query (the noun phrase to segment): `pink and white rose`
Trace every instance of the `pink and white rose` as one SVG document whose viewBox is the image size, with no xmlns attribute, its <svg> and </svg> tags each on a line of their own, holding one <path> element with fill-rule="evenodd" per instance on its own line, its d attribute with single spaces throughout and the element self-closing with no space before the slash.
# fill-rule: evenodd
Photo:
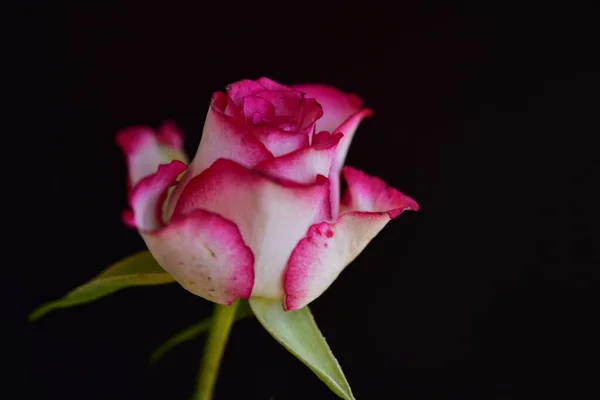
<svg viewBox="0 0 600 400">
<path fill-rule="evenodd" d="M 118 134 L 117 141 L 125 153 L 129 170 L 129 209 L 124 214 L 124 221 L 139 231 L 149 249 L 161 266 L 188 291 L 216 303 L 229 304 L 239 298 L 254 296 L 281 299 L 285 310 L 300 309 L 322 294 L 345 268 L 365 247 L 388 222 L 406 210 L 419 210 L 416 202 L 378 179 L 343 164 L 353 136 L 362 119 L 371 115 L 371 109 L 363 108 L 361 99 L 328 86 L 316 85 L 285 86 L 264 77 L 254 81 L 245 80 L 228 85 L 227 91 L 214 93 L 207 115 L 200 144 L 192 162 L 187 166 L 181 135 L 172 123 L 167 122 L 156 132 L 144 127 L 127 128 Z M 340 180 L 342 175 L 348 185 L 345 193 L 340 196 Z"/>
</svg>

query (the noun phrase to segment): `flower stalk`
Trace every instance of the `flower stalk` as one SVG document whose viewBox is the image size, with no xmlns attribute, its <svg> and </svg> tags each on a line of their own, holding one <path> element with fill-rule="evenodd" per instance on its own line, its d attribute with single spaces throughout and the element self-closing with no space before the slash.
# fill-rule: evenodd
<svg viewBox="0 0 600 400">
<path fill-rule="evenodd" d="M 224 352 L 232 326 L 234 322 L 237 308 L 239 304 L 239 300 L 228 306 L 216 304 L 212 319 L 208 337 L 205 348 L 203 358 L 199 372 L 197 384 L 192 400 L 212 400 L 216 382 Z"/>
</svg>

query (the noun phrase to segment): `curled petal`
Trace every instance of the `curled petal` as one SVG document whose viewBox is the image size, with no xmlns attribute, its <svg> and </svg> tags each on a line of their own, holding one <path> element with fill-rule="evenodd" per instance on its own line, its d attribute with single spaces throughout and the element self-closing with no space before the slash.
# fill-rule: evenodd
<svg viewBox="0 0 600 400">
<path fill-rule="evenodd" d="M 263 121 L 273 119 L 275 116 L 275 108 L 273 104 L 259 96 L 253 95 L 249 95 L 242 100 L 241 105 L 241 109 L 246 120 L 255 125 L 261 124 Z"/>
<path fill-rule="evenodd" d="M 204 209 L 218 214 L 236 224 L 240 231 L 244 241 L 251 249 L 255 258 L 255 280 L 252 295 L 280 299 L 283 295 L 282 277 L 289 255 L 298 242 L 306 233 L 310 225 L 322 220 L 330 218 L 329 193 L 329 181 L 324 177 L 319 177 L 314 185 L 304 185 L 270 178 L 259 172 L 250 170 L 230 160 L 220 159 L 204 172 L 190 181 L 183 191 L 173 214 L 174 219 L 184 216 L 196 209 Z"/>
<path fill-rule="evenodd" d="M 324 130 L 332 132 L 341 132 L 344 136 L 337 147 L 336 154 L 329 174 L 328 175 L 331 182 L 331 202 L 332 212 L 334 216 L 338 215 L 340 195 L 340 173 L 355 132 L 360 123 L 363 119 L 372 115 L 372 110 L 368 109 L 362 109 L 363 101 L 357 95 L 345 93 L 333 87 L 329 86 L 314 84 L 293 85 L 293 88 L 304 93 L 309 97 L 316 99 L 321 105 L 323 109 L 323 116 L 316 123 L 316 130 Z"/>
<path fill-rule="evenodd" d="M 257 165 L 255 169 L 277 178 L 289 180 L 299 183 L 306 184 L 314 183 L 317 175 L 327 176 L 331 167 L 333 159 L 336 153 L 336 147 L 343 135 L 339 133 L 332 135 L 327 132 L 321 132 L 314 136 L 312 145 L 282 156 L 265 161 Z"/>
<path fill-rule="evenodd" d="M 323 114 L 321 106 L 313 99 L 304 99 L 301 104 L 297 114 L 293 119 L 287 118 L 289 122 L 284 122 L 276 126 L 270 123 L 253 127 L 252 132 L 266 147 L 272 153 L 274 157 L 279 157 L 295 151 L 309 146 L 316 122 Z M 281 117 L 274 117 L 271 122 L 277 119 L 281 119 Z"/>
<path fill-rule="evenodd" d="M 309 146 L 309 137 L 308 133 L 302 132 L 286 132 L 280 129 L 267 126 L 260 126 L 252 128 L 253 133 L 264 145 L 275 158 Z"/>
<path fill-rule="evenodd" d="M 288 263 L 284 279 L 284 288 L 285 294 L 284 307 L 287 311 L 300 309 L 321 295 L 331 284 L 346 266 L 358 256 L 366 246 L 390 220 L 397 217 L 405 210 L 419 210 L 417 203 L 409 197 L 386 185 L 382 180 L 367 175 L 357 170 L 345 167 L 344 174 L 348 187 L 340 216 L 333 222 L 326 221 L 311 226 L 306 236 L 301 240 L 293 251 Z"/>
<path fill-rule="evenodd" d="M 166 227 L 150 233 L 142 233 L 143 238 L 152 254 L 160 265 L 173 276 L 178 283 L 192 293 L 211 301 L 221 304 L 230 304 L 238 298 L 249 299 L 254 281 L 253 263 L 254 259 L 252 252 L 245 244 L 236 225 L 232 222 L 206 210 L 196 209 L 184 217 L 175 219 Z"/>
<path fill-rule="evenodd" d="M 362 109 L 351 116 L 338 127 L 334 132 L 340 132 L 344 135 L 337 147 L 335 156 L 331 166 L 331 170 L 328 176 L 329 176 L 332 183 L 331 195 L 332 203 L 332 212 L 334 216 L 337 215 L 339 209 L 340 193 L 340 173 L 345 161 L 347 153 L 356 130 L 363 119 L 372 116 L 372 110 L 368 109 Z"/>
<path fill-rule="evenodd" d="M 183 140 L 180 133 L 172 122 L 168 121 L 161 126 L 157 135 L 150 127 L 140 126 L 130 127 L 122 130 L 117 134 L 116 141 L 125 155 L 128 166 L 128 187 L 130 192 L 141 179 L 156 172 L 159 165 L 169 163 L 174 160 L 179 160 L 187 162 L 183 147 Z"/>
<path fill-rule="evenodd" d="M 384 181 L 379 178 L 371 176 L 359 170 L 347 166 L 343 168 L 343 174 L 348 186 L 341 203 L 341 213 L 356 212 L 387 213 L 391 219 L 395 218 L 406 210 L 419 211 L 419 205 L 410 197 L 387 185 Z"/>
<path fill-rule="evenodd" d="M 316 128 L 316 124 L 318 120 L 322 118 L 323 114 L 323 109 L 321 105 L 314 99 L 310 98 L 306 98 L 303 102 L 300 116 L 298 119 L 298 129 L 307 132 L 312 133 Z"/>
<path fill-rule="evenodd" d="M 302 93 L 293 90 L 283 91 L 275 91 L 263 90 L 265 91 L 256 92 L 254 95 L 265 100 L 273 105 L 277 115 L 280 116 L 296 117 L 300 109 L 302 101 L 304 97 Z"/>
<path fill-rule="evenodd" d="M 336 129 L 345 121 L 361 109 L 363 102 L 357 95 L 345 93 L 333 87 L 324 85 L 312 84 L 300 84 L 298 85 L 293 85 L 292 88 L 301 92 L 305 93 L 308 97 L 316 99 L 321 105 L 324 113 L 322 118 L 317 121 L 316 131 L 323 131 L 336 132 L 340 130 Z"/>
<path fill-rule="evenodd" d="M 169 188 L 175 184 L 178 176 L 188 167 L 178 160 L 168 164 L 159 166 L 156 173 L 142 179 L 136 186 L 130 198 L 132 210 L 125 213 L 126 219 L 131 225 L 137 228 L 158 263 L 168 272 L 185 288 L 196 295 L 221 304 L 229 304 L 237 298 L 248 298 L 251 292 L 254 279 L 253 264 L 253 254 L 243 241 L 235 224 L 215 214 L 198 209 L 185 216 L 172 220 L 167 226 L 161 217 L 162 205 Z"/>
<path fill-rule="evenodd" d="M 162 207 L 168 193 L 168 189 L 176 183 L 178 176 L 188 168 L 183 162 L 175 160 L 169 164 L 162 164 L 154 174 L 145 177 L 139 181 L 131 194 L 129 201 L 131 209 L 126 211 L 123 215 L 124 222 L 128 225 L 142 232 L 150 232 L 158 229 L 164 226 L 164 222 L 162 216 L 163 209 Z"/>
</svg>

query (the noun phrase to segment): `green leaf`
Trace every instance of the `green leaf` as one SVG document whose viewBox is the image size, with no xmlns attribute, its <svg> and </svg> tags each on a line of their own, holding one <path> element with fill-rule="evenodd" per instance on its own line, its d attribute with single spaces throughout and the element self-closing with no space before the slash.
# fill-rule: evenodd
<svg viewBox="0 0 600 400">
<path fill-rule="evenodd" d="M 174 282 L 173 278 L 159 266 L 149 251 L 142 251 L 126 258 L 114 264 L 105 270 L 90 281 L 76 288 L 60 299 L 44 304 L 32 312 L 29 316 L 29 321 L 34 321 L 40 318 L 49 312 L 56 309 L 70 307 L 90 302 L 113 293 L 119 290 L 129 287 L 164 284 Z"/>
<path fill-rule="evenodd" d="M 261 298 L 256 297 L 249 300 L 250 305 L 255 315 L 267 331 L 280 343 L 306 365 L 335 393 L 342 399 L 351 400 L 355 399 L 339 364 L 334 356 L 317 326 L 308 306 L 296 311 L 283 311 L 281 300 Z"/>
<path fill-rule="evenodd" d="M 154 351 L 150 358 L 150 363 L 156 363 L 169 351 L 176 346 L 187 341 L 192 340 L 203 333 L 207 332 L 210 328 L 211 324 L 211 318 L 209 317 L 183 330 L 165 342 Z M 249 306 L 247 301 L 241 301 L 236 312 L 235 321 L 237 321 L 252 316 L 252 311 Z"/>
</svg>

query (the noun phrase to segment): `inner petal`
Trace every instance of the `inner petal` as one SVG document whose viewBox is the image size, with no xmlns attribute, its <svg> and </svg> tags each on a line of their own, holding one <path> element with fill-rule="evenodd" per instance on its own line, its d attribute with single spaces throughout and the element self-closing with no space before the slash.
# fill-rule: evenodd
<svg viewBox="0 0 600 400">
<path fill-rule="evenodd" d="M 301 110 L 301 106 L 304 95 L 300 92 L 289 90 L 291 91 L 266 91 L 256 92 L 255 95 L 271 103 L 275 109 L 275 115 L 280 116 L 287 116 L 296 118 Z"/>
<path fill-rule="evenodd" d="M 253 95 L 245 97 L 242 101 L 242 110 L 245 118 L 250 122 L 255 125 L 259 124 L 264 120 L 268 120 L 273 118 L 276 114 L 274 105 L 267 100 L 260 97 Z"/>
</svg>

